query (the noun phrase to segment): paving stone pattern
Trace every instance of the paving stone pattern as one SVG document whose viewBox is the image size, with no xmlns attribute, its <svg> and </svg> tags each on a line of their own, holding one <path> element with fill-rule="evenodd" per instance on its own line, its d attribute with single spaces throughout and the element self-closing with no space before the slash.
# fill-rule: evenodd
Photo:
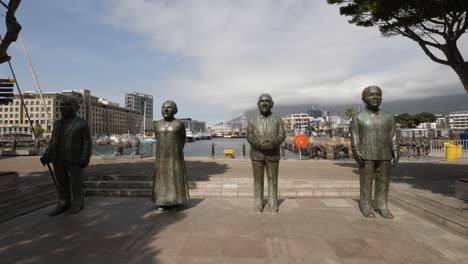
<svg viewBox="0 0 468 264">
<path fill-rule="evenodd" d="M 390 207 L 397 218 L 393 220 L 363 218 L 359 212 L 356 201 L 351 199 L 282 199 L 279 214 L 257 213 L 252 211 L 253 200 L 245 198 L 212 198 L 194 199 L 181 211 L 157 212 L 147 198 L 87 197 L 85 210 L 78 215 L 66 215 L 50 218 L 46 215 L 51 206 L 0 224 L 0 263 L 163 263 L 226 263 L 318 263 L 432 263 L 443 264 L 468 263 L 468 240 L 446 231 L 431 223 L 395 206 Z"/>
</svg>

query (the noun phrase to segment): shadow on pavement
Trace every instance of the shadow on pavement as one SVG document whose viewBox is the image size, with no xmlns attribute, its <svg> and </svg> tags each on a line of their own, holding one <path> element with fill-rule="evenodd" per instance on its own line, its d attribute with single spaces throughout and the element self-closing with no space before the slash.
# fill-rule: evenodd
<svg viewBox="0 0 468 264">
<path fill-rule="evenodd" d="M 447 196 L 454 197 L 454 184 L 456 179 L 461 178 L 468 178 L 468 166 L 461 164 L 452 164 L 420 162 L 416 162 L 412 163 L 408 162 L 404 162 L 396 165 L 392 170 L 392 183 L 403 183 L 411 185 L 411 187 L 422 190 L 428 190 L 434 193 L 438 193 Z M 357 164 L 349 163 L 335 163 L 340 166 L 350 167 L 354 168 L 352 173 L 359 174 Z"/>
<path fill-rule="evenodd" d="M 147 160 L 149 161 L 135 162 L 124 162 L 114 163 L 114 162 L 99 164 L 92 164 L 87 167 L 85 171 L 85 177 L 100 177 L 107 176 L 111 177 L 116 176 L 146 176 L 152 177 L 154 172 L 154 160 Z M 191 181 L 205 181 L 209 180 L 211 176 L 222 174 L 228 171 L 228 165 L 219 163 L 214 161 L 185 161 L 187 177 Z"/>
<path fill-rule="evenodd" d="M 181 223 L 186 217 L 188 209 L 198 206 L 203 200 L 199 199 L 193 199 L 180 211 L 158 212 L 148 199 L 108 198 L 87 198 L 87 207 L 77 215 L 62 215 L 52 218 L 47 216 L 47 211 L 53 209 L 50 207 L 0 224 L 0 256 L 3 263 L 145 263 L 156 263 L 163 262 L 165 257 L 169 257 L 176 252 L 161 252 L 159 244 L 164 245 L 164 238 L 158 234 L 163 231 L 176 235 L 184 232 L 187 222 Z"/>
</svg>

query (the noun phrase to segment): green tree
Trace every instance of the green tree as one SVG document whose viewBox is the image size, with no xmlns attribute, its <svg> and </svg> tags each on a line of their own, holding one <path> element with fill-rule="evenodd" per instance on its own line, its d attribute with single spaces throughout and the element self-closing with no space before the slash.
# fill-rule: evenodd
<svg viewBox="0 0 468 264">
<path fill-rule="evenodd" d="M 38 125 L 35 125 L 34 130 L 36 135 L 42 135 L 45 131 L 44 127 L 43 129 L 42 126 L 40 124 L 36 124 Z"/>
<path fill-rule="evenodd" d="M 352 107 L 348 107 L 350 108 L 347 108 L 345 112 L 345 116 L 349 117 L 347 118 L 352 118 L 354 115 L 354 109 Z"/>
<path fill-rule="evenodd" d="M 395 121 L 399 124 L 401 128 L 414 128 L 420 124 L 421 122 L 417 117 L 416 115 L 412 115 L 408 113 L 405 113 L 395 116 Z"/>
<path fill-rule="evenodd" d="M 422 123 L 430 122 L 434 122 L 438 119 L 437 118 L 433 113 L 424 112 L 423 112 L 416 114 L 416 115 L 421 122 Z"/>
<path fill-rule="evenodd" d="M 465 61 L 456 43 L 464 33 L 467 32 L 468 24 L 467 20 L 468 6 L 468 0 L 327 0 L 328 4 L 340 5 L 340 14 L 351 17 L 349 22 L 358 26 L 371 27 L 376 25 L 384 36 L 400 35 L 408 38 L 416 42 L 422 49 L 429 58 L 435 62 L 451 67 L 459 77 L 466 91 L 468 92 L 468 62 Z M 443 54 L 444 58 L 434 51 Z"/>
</svg>

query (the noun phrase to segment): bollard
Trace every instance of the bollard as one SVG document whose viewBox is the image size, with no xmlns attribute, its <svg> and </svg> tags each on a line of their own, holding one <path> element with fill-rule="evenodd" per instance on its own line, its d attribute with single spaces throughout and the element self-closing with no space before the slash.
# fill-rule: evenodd
<svg viewBox="0 0 468 264">
<path fill-rule="evenodd" d="M 153 157 L 153 142 L 150 143 L 150 146 L 149 155 L 150 153 L 149 157 Z"/>
<path fill-rule="evenodd" d="M 242 156 L 244 160 L 246 157 L 246 150 L 245 143 L 243 143 L 242 148 Z"/>
<path fill-rule="evenodd" d="M 215 145 L 213 141 L 211 148 L 211 156 L 214 160 L 215 156 Z"/>
</svg>

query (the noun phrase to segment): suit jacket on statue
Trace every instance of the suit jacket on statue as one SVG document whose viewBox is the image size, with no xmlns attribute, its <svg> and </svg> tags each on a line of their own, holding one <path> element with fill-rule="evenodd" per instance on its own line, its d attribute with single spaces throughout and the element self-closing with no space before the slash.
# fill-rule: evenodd
<svg viewBox="0 0 468 264">
<path fill-rule="evenodd" d="M 250 158 L 253 160 L 267 160 L 276 161 L 280 160 L 280 146 L 285 139 L 285 135 L 284 124 L 282 120 L 278 115 L 272 114 L 266 117 L 261 114 L 257 116 L 250 119 L 248 123 L 247 134 L 247 139 L 250 144 Z M 262 150 L 261 143 L 265 141 L 269 141 L 272 145 L 274 149 L 268 150 Z M 266 131 L 264 131 L 262 123 L 263 122 L 266 122 Z M 265 121 L 261 120 L 265 118 Z"/>
<path fill-rule="evenodd" d="M 63 161 L 70 165 L 79 165 L 81 160 L 85 160 L 90 158 L 92 149 L 92 145 L 89 126 L 86 120 L 76 116 L 71 122 L 70 126 L 67 130 L 62 132 L 63 128 L 62 127 L 63 124 L 61 119 L 54 122 L 51 140 L 45 152 L 49 153 L 51 162 L 55 164 L 58 160 Z M 60 133 L 63 133 L 65 145 L 63 148 L 64 152 L 60 154 L 60 157 L 57 156 L 57 150 L 59 142 Z"/>
<path fill-rule="evenodd" d="M 392 152 L 399 151 L 399 143 L 396 134 L 395 120 L 393 115 L 386 112 L 380 111 L 374 113 L 367 109 L 360 112 L 352 118 L 350 126 L 351 132 L 351 143 L 354 155 L 360 155 L 365 160 L 393 160 Z"/>
</svg>

